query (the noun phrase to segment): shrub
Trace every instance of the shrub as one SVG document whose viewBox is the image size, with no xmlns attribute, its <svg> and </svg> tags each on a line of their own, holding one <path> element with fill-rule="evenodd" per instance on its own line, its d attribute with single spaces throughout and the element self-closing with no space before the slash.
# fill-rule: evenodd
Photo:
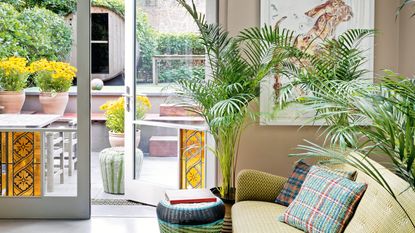
<svg viewBox="0 0 415 233">
<path fill-rule="evenodd" d="M 62 16 L 65 16 L 76 11 L 77 0 L 4 0 L 2 1 L 10 4 L 14 6 L 17 10 L 22 11 L 26 8 L 43 7 L 53 12 Z"/>
<path fill-rule="evenodd" d="M 30 61 L 38 60 L 40 58 L 45 58 L 49 60 L 65 60 L 68 56 L 71 50 L 72 42 L 72 34 L 71 29 L 64 21 L 62 17 L 48 10 L 37 8 L 25 9 L 20 13 L 13 8 L 10 4 L 0 3 L 0 58 L 6 58 L 12 56 L 26 57 Z"/>
<path fill-rule="evenodd" d="M 111 10 L 115 13 L 121 16 L 124 16 L 125 10 L 125 6 L 124 1 L 120 0 L 92 0 L 91 3 L 92 6 L 103 7 Z"/>
<path fill-rule="evenodd" d="M 0 58 L 6 58 L 12 56 L 16 56 L 27 57 L 28 53 L 22 46 L 21 39 L 23 37 L 29 37 L 29 35 L 25 32 L 24 27 L 17 17 L 19 13 L 15 9 L 14 7 L 9 4 L 4 3 L 0 3 L 0 45 L 1 43 L 0 50 Z"/>
<path fill-rule="evenodd" d="M 162 83 L 171 83 L 177 81 L 181 79 L 196 78 L 202 80 L 205 76 L 205 69 L 204 65 L 199 65 L 191 67 L 190 67 L 185 64 L 176 64 L 172 65 L 167 65 L 162 68 L 159 72 L 159 82 Z"/>
<path fill-rule="evenodd" d="M 195 33 L 182 33 L 178 34 L 168 33 L 160 33 L 157 38 L 158 44 L 157 50 L 161 54 L 196 54 L 200 55 L 205 53 L 205 50 L 198 37 Z"/>
<path fill-rule="evenodd" d="M 72 32 L 70 27 L 65 22 L 63 18 L 46 9 L 34 7 L 36 8 L 26 9 L 22 11 L 18 18 L 23 25 L 25 25 L 25 32 L 27 36 L 20 37 L 22 46 L 27 52 L 31 61 L 43 58 L 54 61 L 67 59 L 72 47 Z"/>
</svg>

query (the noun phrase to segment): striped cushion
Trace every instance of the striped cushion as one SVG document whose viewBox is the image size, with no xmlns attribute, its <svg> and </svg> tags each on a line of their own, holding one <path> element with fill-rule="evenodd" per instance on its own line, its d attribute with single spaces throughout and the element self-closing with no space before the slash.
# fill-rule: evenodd
<svg viewBox="0 0 415 233">
<path fill-rule="evenodd" d="M 307 164 L 300 160 L 296 164 L 291 175 L 276 199 L 275 202 L 282 205 L 287 206 L 294 200 L 300 190 L 303 183 L 311 167 L 311 166 Z M 351 172 L 349 171 L 335 170 L 331 170 L 327 168 L 327 172 L 335 174 L 342 176 L 351 180 L 355 180 L 357 173 L 356 171 Z"/>
<path fill-rule="evenodd" d="M 357 205 L 367 188 L 367 184 L 357 183 L 343 177 L 331 173 L 326 169 L 312 166 L 302 186 L 300 191 L 294 201 L 288 207 L 283 215 L 279 217 L 279 220 L 306 232 L 328 232 L 333 233 L 342 232 L 352 216 Z"/>
</svg>

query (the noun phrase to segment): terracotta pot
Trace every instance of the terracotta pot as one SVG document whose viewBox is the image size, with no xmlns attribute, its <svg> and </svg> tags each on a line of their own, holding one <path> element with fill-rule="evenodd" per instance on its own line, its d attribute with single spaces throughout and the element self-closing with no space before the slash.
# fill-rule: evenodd
<svg viewBox="0 0 415 233">
<path fill-rule="evenodd" d="M 109 140 L 111 147 L 124 147 L 125 136 L 124 133 L 115 133 L 111 131 L 109 131 Z M 141 137 L 141 130 L 137 130 L 136 135 L 136 143 L 137 147 L 138 147 Z"/>
<path fill-rule="evenodd" d="M 44 114 L 49 114 L 64 115 L 65 110 L 69 99 L 69 95 L 68 92 L 62 92 L 60 93 L 40 93 L 39 98 L 39 100 L 42 106 Z"/>
<path fill-rule="evenodd" d="M 20 92 L 8 91 L 0 91 L 0 106 L 2 106 L 5 108 L 1 111 L 7 114 L 18 114 L 20 113 L 22 108 L 25 101 L 25 95 L 24 91 Z"/>
</svg>

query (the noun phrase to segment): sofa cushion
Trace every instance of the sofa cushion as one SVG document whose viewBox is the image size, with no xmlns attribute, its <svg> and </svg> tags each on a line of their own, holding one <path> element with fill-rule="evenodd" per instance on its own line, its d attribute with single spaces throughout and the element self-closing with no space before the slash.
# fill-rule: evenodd
<svg viewBox="0 0 415 233">
<path fill-rule="evenodd" d="M 357 183 L 338 175 L 333 174 L 326 169 L 320 168 L 316 166 L 312 166 L 302 186 L 300 191 L 295 199 L 289 206 L 284 213 L 279 219 L 284 222 L 307 232 L 334 232 L 332 233 L 342 232 L 352 216 L 357 205 L 367 188 L 367 184 Z"/>
<path fill-rule="evenodd" d="M 299 160 L 296 164 L 291 175 L 280 193 L 276 198 L 275 202 L 282 205 L 287 206 L 293 201 L 298 194 L 305 179 L 311 167 L 311 166 L 301 160 Z M 333 170 L 326 168 L 328 172 L 345 177 L 351 180 L 355 180 L 357 173 L 355 170 L 354 172 L 339 170 Z"/>
<path fill-rule="evenodd" d="M 283 232 L 290 233 L 303 232 L 284 223 L 280 222 L 276 220 L 276 216 L 280 215 L 284 212 L 287 207 L 273 203 L 269 202 L 253 201 L 244 201 L 238 202 L 232 207 L 232 217 L 233 233 L 258 233 L 262 232 L 267 233 L 279 233 Z"/>
</svg>

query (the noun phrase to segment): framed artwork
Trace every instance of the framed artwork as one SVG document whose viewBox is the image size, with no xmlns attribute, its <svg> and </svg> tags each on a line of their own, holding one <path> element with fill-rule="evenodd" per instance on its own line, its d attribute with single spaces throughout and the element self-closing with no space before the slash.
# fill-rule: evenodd
<svg viewBox="0 0 415 233">
<path fill-rule="evenodd" d="M 261 0 L 261 25 L 275 25 L 278 21 L 281 28 L 286 28 L 295 32 L 298 36 L 297 41 L 297 46 L 308 47 L 308 50 L 318 48 L 318 43 L 320 43 L 325 39 L 335 38 L 344 32 L 350 29 L 374 29 L 375 0 L 287 0 Z M 274 89 L 275 81 L 275 77 L 269 77 L 264 79 L 261 87 L 260 108 L 262 125 L 303 125 L 312 123 L 307 123 L 313 113 L 308 115 L 301 111 L 302 106 L 298 105 L 292 105 L 278 113 L 278 116 L 272 116 L 274 111 L 276 94 Z M 374 51 L 374 38 L 368 38 L 363 41 L 361 46 L 365 53 L 367 60 L 365 69 L 370 70 L 367 74 L 367 79 L 373 81 Z M 313 41 L 313 46 L 308 46 L 308 41 Z"/>
</svg>

